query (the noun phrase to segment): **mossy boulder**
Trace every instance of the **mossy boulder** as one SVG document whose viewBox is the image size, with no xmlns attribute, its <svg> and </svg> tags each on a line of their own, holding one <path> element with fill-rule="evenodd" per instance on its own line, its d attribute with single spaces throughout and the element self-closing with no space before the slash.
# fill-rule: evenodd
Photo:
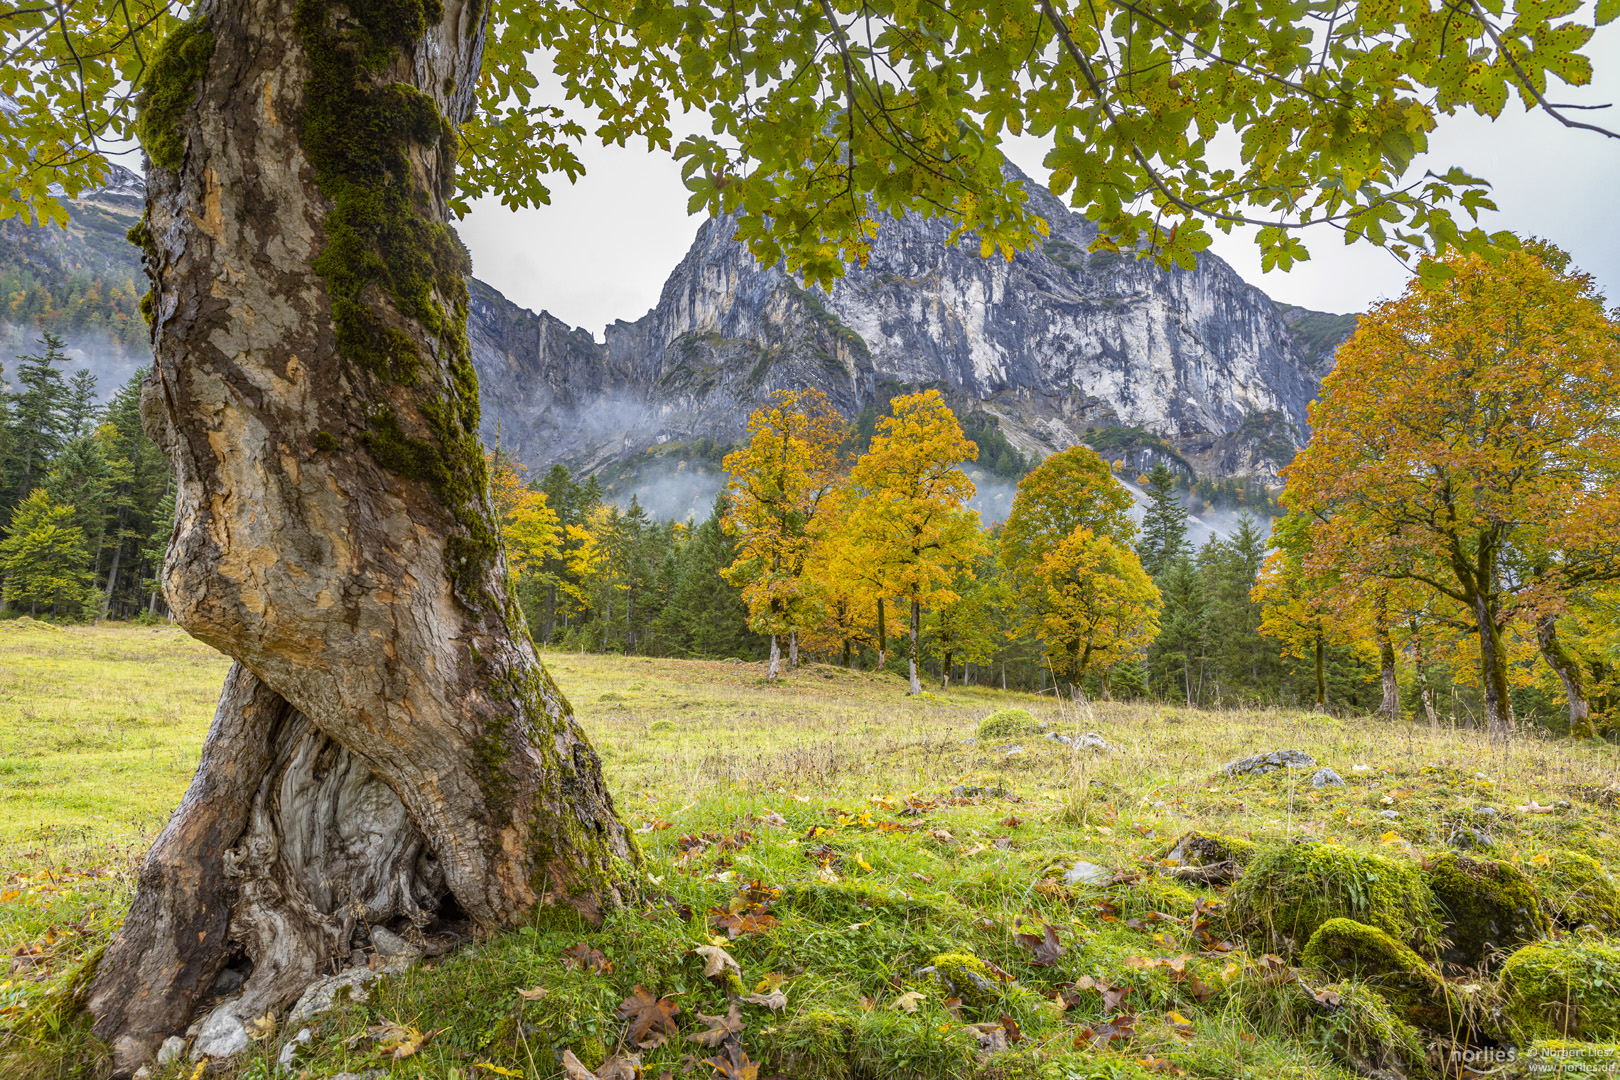
<svg viewBox="0 0 1620 1080">
<path fill-rule="evenodd" d="M 977 730 L 977 738 L 982 739 L 993 739 L 1014 738 L 1037 734 L 1041 727 L 1027 710 L 1020 708 L 1004 708 L 992 713 L 981 722 Z"/>
<path fill-rule="evenodd" d="M 1589 1040 L 1620 1039 L 1620 947 L 1573 938 L 1558 942 L 1544 942 L 1522 948 L 1505 960 L 1498 985 L 1505 1015 L 1515 1035 L 1522 1039 L 1564 1036 Z"/>
<path fill-rule="evenodd" d="M 1443 910 L 1446 936 L 1452 944 L 1442 955 L 1450 962 L 1474 966 L 1482 962 L 1492 947 L 1509 949 L 1544 937 L 1551 930 L 1537 889 L 1521 871 L 1504 861 L 1474 859 L 1464 855 L 1449 852 L 1426 863 L 1423 878 Z"/>
<path fill-rule="evenodd" d="M 1000 995 L 996 979 L 983 960 L 969 953 L 948 953 L 937 955 L 930 966 L 932 973 L 944 991 L 949 995 L 960 999 L 965 1008 L 977 1014 L 986 1014 L 998 1006 Z"/>
<path fill-rule="evenodd" d="M 1251 861 L 1260 848 L 1250 841 L 1221 834 L 1194 831 L 1184 834 L 1167 849 L 1162 858 L 1179 865 L 1202 866 L 1230 861 L 1244 867 Z"/>
<path fill-rule="evenodd" d="M 1437 937 L 1438 925 L 1433 897 L 1416 864 L 1387 856 L 1316 841 L 1262 849 L 1253 859 L 1231 892 L 1231 916 L 1237 924 L 1263 928 L 1273 948 L 1292 953 L 1330 919 L 1345 918 L 1372 925 L 1401 941 L 1426 943 Z"/>
<path fill-rule="evenodd" d="M 1300 958 L 1305 965 L 1332 973 L 1355 976 L 1382 994 L 1397 1017 L 1409 1024 L 1432 1031 L 1449 1032 L 1459 1029 L 1464 1012 L 1462 1001 L 1417 953 L 1381 929 L 1343 917 L 1325 921 L 1311 936 Z"/>
<path fill-rule="evenodd" d="M 1595 859 L 1578 852 L 1562 850 L 1553 854 L 1547 864 L 1536 873 L 1536 881 L 1546 900 L 1546 906 L 1558 924 L 1570 929 L 1590 925 L 1607 934 L 1620 934 L 1620 890 L 1613 879 Z"/>
<path fill-rule="evenodd" d="M 1321 987 L 1320 994 L 1337 994 L 1338 1006 L 1327 1010 L 1317 1009 L 1312 1019 L 1321 1042 L 1328 1047 L 1334 1058 L 1361 1076 L 1404 1077 L 1423 1074 L 1427 1069 L 1425 1040 L 1416 1028 L 1398 1015 L 1383 995 L 1365 983 L 1350 980 Z"/>
</svg>

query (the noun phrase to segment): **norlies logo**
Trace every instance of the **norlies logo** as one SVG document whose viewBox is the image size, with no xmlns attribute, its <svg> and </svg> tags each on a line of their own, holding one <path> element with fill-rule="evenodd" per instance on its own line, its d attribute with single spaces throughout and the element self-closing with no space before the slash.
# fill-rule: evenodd
<svg viewBox="0 0 1620 1080">
<path fill-rule="evenodd" d="M 1555 1044 L 1531 1047 L 1522 1053 L 1518 1047 L 1454 1048 L 1450 1054 L 1450 1062 L 1465 1066 L 1476 1075 L 1511 1073 L 1516 1076 L 1547 1076 L 1573 1074 L 1585 1077 L 1620 1076 L 1620 1052 L 1612 1045 L 1590 1044 Z"/>
</svg>

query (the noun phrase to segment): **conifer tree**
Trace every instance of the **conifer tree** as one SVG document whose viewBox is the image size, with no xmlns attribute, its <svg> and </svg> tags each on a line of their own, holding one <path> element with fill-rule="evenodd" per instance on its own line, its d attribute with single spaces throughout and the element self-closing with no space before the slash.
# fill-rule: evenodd
<svg viewBox="0 0 1620 1080">
<path fill-rule="evenodd" d="M 65 389 L 63 411 L 63 430 L 65 438 L 71 439 L 88 435 L 95 428 L 100 410 L 97 405 L 97 376 L 87 368 L 82 368 L 74 372 Z"/>
<path fill-rule="evenodd" d="M 1187 539 L 1187 512 L 1178 495 L 1176 475 L 1161 462 L 1156 462 L 1148 476 L 1146 492 L 1149 501 L 1141 526 L 1141 537 L 1136 549 L 1144 570 L 1156 579 L 1180 559 L 1191 554 Z"/>
<path fill-rule="evenodd" d="M 103 453 L 100 441 L 93 435 L 84 435 L 70 441 L 52 463 L 43 487 L 54 503 L 72 507 L 72 523 L 80 530 L 83 542 L 93 561 L 100 551 L 106 519 L 105 511 L 111 483 L 111 471 Z"/>
<path fill-rule="evenodd" d="M 19 387 L 8 395 L 12 459 L 8 470 L 12 493 L 19 502 L 44 480 L 51 462 L 62 446 L 66 427 L 65 409 L 68 403 L 68 391 L 60 368 L 67 360 L 60 337 L 47 331 L 42 338 L 43 354 L 19 356 L 16 379 Z"/>
</svg>

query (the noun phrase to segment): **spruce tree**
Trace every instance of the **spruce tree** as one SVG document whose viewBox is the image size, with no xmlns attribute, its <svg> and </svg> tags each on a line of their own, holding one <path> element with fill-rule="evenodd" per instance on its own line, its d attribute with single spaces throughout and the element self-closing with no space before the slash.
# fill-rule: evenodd
<svg viewBox="0 0 1620 1080">
<path fill-rule="evenodd" d="M 1163 572 L 1158 581 L 1163 605 L 1160 618 L 1161 632 L 1149 648 L 1149 673 L 1153 689 L 1164 696 L 1184 700 L 1189 705 L 1201 703 L 1205 697 L 1206 671 L 1206 587 L 1191 559 L 1182 554 Z"/>
<path fill-rule="evenodd" d="M 1149 475 L 1146 492 L 1149 502 L 1141 527 L 1141 538 L 1136 549 L 1143 568 L 1156 580 L 1179 559 L 1191 553 L 1187 540 L 1187 512 L 1178 495 L 1176 475 L 1161 462 L 1155 464 Z"/>
<path fill-rule="evenodd" d="M 20 388 L 8 394 L 11 455 L 8 471 L 11 495 L 19 502 L 41 483 L 64 440 L 69 392 L 59 367 L 67 361 L 61 338 L 47 330 L 41 340 L 43 355 L 25 355 L 18 358 L 17 379 Z"/>
<path fill-rule="evenodd" d="M 81 436 L 70 441 L 52 463 L 51 470 L 44 482 L 44 489 L 54 503 L 71 507 L 73 524 L 79 528 L 87 551 L 95 562 L 101 548 L 106 520 L 106 505 L 110 492 L 112 473 L 98 439 L 93 436 Z"/>
<path fill-rule="evenodd" d="M 678 576 L 662 622 L 665 639 L 673 655 L 716 658 L 757 656 L 764 649 L 764 638 L 748 629 L 748 610 L 739 592 L 720 576 L 720 570 L 735 562 L 737 542 L 725 533 L 720 523 L 727 505 L 723 492 L 716 500 L 710 516 L 696 528 L 681 550 Z"/>
<path fill-rule="evenodd" d="M 86 436 L 94 430 L 100 410 L 97 404 L 97 376 L 86 368 L 77 370 L 68 382 L 64 393 L 63 416 L 64 437 L 70 439 Z"/>
</svg>

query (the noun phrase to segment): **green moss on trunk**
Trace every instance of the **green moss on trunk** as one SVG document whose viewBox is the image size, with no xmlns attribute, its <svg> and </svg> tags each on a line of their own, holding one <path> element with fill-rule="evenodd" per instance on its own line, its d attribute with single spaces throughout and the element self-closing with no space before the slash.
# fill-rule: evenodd
<svg viewBox="0 0 1620 1080">
<path fill-rule="evenodd" d="M 195 99 L 195 89 L 213 54 L 214 40 L 206 17 L 199 17 L 177 27 L 159 46 L 138 86 L 136 135 L 155 166 L 176 172 L 184 162 L 185 138 L 180 122 L 182 115 Z"/>
</svg>

